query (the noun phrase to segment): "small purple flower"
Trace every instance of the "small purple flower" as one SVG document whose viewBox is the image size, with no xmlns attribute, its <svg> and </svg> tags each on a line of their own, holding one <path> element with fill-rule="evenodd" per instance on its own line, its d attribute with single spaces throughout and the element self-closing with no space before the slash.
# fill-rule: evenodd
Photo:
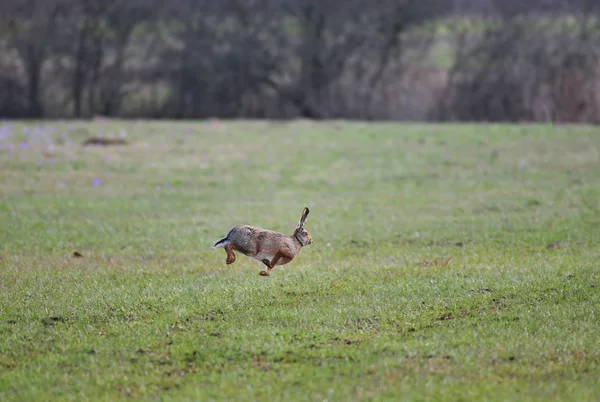
<svg viewBox="0 0 600 402">
<path fill-rule="evenodd" d="M 62 182 L 60 184 L 60 188 L 62 189 L 66 189 L 67 187 L 66 183 Z"/>
<path fill-rule="evenodd" d="M 93 185 L 97 187 L 101 185 L 101 179 L 99 178 L 94 178 L 93 181 Z"/>
<path fill-rule="evenodd" d="M 23 142 L 19 144 L 21 150 L 26 150 L 30 147 L 29 146 L 27 143 Z"/>
<path fill-rule="evenodd" d="M 51 164 L 55 164 L 55 159 L 53 156 L 51 159 L 50 157 L 49 163 Z"/>
<path fill-rule="evenodd" d="M 10 126 L 4 125 L 0 130 L 0 138 L 4 138 L 8 136 L 10 133 Z"/>
<path fill-rule="evenodd" d="M 160 191 L 161 187 L 160 185 L 157 185 L 155 188 L 156 191 Z"/>
</svg>

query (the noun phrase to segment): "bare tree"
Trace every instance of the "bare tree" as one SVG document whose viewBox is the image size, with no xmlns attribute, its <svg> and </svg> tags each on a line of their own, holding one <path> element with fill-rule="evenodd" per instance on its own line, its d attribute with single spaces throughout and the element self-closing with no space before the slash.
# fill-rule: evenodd
<svg viewBox="0 0 600 402">
<path fill-rule="evenodd" d="M 433 17 L 437 11 L 435 1 L 428 2 L 428 7 L 415 0 L 392 1 L 382 0 L 376 4 L 363 0 L 322 2 L 317 0 L 291 1 L 281 1 L 283 19 L 296 28 L 294 35 L 287 38 L 290 55 L 286 59 L 291 61 L 280 68 L 279 76 L 287 78 L 266 77 L 263 81 L 278 93 L 281 100 L 295 106 L 302 116 L 312 118 L 327 118 L 354 115 L 358 118 L 370 118 L 369 107 L 373 100 L 373 87 L 379 84 L 390 63 L 399 61 L 402 56 L 402 35 L 412 28 Z M 348 85 L 349 79 L 354 83 Z"/>
<path fill-rule="evenodd" d="M 474 120 L 506 120 L 597 121 L 600 115 L 598 54 L 600 34 L 598 22 L 600 3 L 593 0 L 427 0 L 220 0 L 175 0 L 168 2 L 153 0 L 5 0 L 0 3 L 0 112 L 12 116 L 141 116 L 187 118 L 220 117 L 287 117 L 377 119 L 422 118 L 447 76 L 447 85 L 431 116 L 437 119 Z M 453 68 L 445 71 L 431 62 L 431 45 L 444 43 L 456 46 Z M 459 34 L 440 33 L 437 18 L 446 16 L 472 21 L 476 26 Z"/>
<path fill-rule="evenodd" d="M 5 25 L 8 36 L 8 45 L 16 50 L 22 64 L 26 79 L 27 97 L 27 116 L 32 117 L 43 117 L 43 109 L 41 97 L 42 76 L 44 64 L 53 52 L 54 39 L 64 16 L 67 4 L 65 0 L 4 0 L 0 6 L 1 22 Z"/>
<path fill-rule="evenodd" d="M 484 32 L 477 37 L 461 41 L 456 57 L 456 62 L 449 75 L 448 86 L 437 110 L 437 117 L 444 119 L 497 121 L 556 121 L 567 122 L 597 121 L 598 105 L 597 95 L 598 81 L 597 58 L 600 33 L 596 17 L 591 17 L 599 5 L 587 0 L 569 1 L 565 0 L 529 2 L 526 6 L 521 1 L 494 0 L 495 12 L 487 21 Z M 575 17 L 578 23 L 573 24 L 568 16 Z"/>
</svg>

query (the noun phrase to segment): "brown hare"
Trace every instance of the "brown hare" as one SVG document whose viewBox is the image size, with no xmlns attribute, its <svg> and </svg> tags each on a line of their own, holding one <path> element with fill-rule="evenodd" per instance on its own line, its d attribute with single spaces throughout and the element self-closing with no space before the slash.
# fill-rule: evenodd
<svg viewBox="0 0 600 402">
<path fill-rule="evenodd" d="M 265 264 L 268 268 L 259 273 L 263 276 L 270 276 L 273 269 L 277 265 L 283 265 L 288 263 L 293 260 L 303 247 L 313 244 L 312 236 L 304 229 L 304 224 L 309 213 L 309 209 L 305 207 L 297 226 L 291 236 L 257 227 L 246 225 L 237 225 L 231 228 L 226 237 L 216 242 L 213 247 L 215 249 L 224 248 L 227 253 L 226 264 L 232 264 L 236 258 L 234 251 L 238 251 Z"/>
</svg>

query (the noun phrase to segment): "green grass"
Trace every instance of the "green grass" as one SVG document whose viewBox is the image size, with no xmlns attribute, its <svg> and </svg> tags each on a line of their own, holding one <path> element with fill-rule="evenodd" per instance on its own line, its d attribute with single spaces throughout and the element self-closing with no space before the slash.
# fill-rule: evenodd
<svg viewBox="0 0 600 402">
<path fill-rule="evenodd" d="M 595 127 L 469 125 L 423 125 L 292 122 L 99 122 L 87 123 L 0 123 L 0 401 L 153 399 L 170 400 L 597 400 L 600 390 L 599 302 L 600 138 Z M 234 224 L 247 223 L 291 234 L 304 205 L 312 209 L 306 224 L 315 241 L 289 265 L 275 268 L 271 277 L 260 277 L 261 264 L 240 254 L 234 265 L 225 266 L 225 251 L 210 248 Z M 84 148 L 79 144 L 90 135 L 119 136 L 122 130 L 130 144 L 122 147 Z"/>
</svg>

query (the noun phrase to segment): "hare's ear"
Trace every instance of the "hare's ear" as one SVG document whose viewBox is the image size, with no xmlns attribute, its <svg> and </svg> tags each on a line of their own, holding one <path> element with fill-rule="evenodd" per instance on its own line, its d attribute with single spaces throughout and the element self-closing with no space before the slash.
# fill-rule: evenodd
<svg viewBox="0 0 600 402">
<path fill-rule="evenodd" d="M 303 211 L 302 215 L 298 224 L 298 227 L 302 227 L 304 224 L 310 211 L 309 210 L 306 206 Z"/>
</svg>

